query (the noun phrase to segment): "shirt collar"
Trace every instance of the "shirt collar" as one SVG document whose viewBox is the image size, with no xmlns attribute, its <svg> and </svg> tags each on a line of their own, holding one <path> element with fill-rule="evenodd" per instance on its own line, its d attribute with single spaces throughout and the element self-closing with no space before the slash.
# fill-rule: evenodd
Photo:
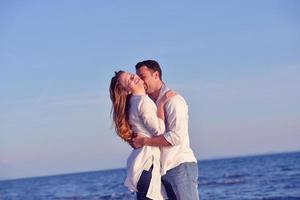
<svg viewBox="0 0 300 200">
<path fill-rule="evenodd" d="M 160 90 L 160 92 L 158 98 L 156 102 L 156 104 L 158 104 L 165 93 L 170 90 L 165 84 L 164 82 Z"/>
</svg>

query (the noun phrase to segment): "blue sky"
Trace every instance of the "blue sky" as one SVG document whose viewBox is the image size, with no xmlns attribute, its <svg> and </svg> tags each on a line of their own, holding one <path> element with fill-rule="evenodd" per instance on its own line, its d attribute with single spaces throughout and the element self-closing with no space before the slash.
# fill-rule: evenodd
<svg viewBox="0 0 300 200">
<path fill-rule="evenodd" d="M 235 1 L 98 1 L 32 1 L 0 1 L 0 163 L 0 179 L 7 179 L 124 167 L 130 148 L 115 135 L 110 116 L 110 103 L 108 91 L 109 82 L 115 70 L 121 69 L 134 72 L 134 65 L 141 60 L 156 59 L 162 66 L 164 80 L 169 86 L 183 95 L 188 100 L 190 115 L 190 132 L 191 144 L 197 158 L 202 159 L 300 150 L 300 28 L 299 24 L 300 4 L 297 0 Z"/>
</svg>

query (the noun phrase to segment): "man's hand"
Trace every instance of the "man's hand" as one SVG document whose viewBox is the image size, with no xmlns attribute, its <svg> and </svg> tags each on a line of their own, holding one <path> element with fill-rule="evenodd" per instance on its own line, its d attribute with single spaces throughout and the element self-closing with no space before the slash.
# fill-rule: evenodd
<svg viewBox="0 0 300 200">
<path fill-rule="evenodd" d="M 139 133 L 135 134 L 130 143 L 131 146 L 135 149 L 140 148 L 144 146 L 144 142 L 145 136 L 142 136 L 142 134 L 137 134 Z"/>
<path fill-rule="evenodd" d="M 135 133 L 133 133 L 132 138 L 126 142 L 134 149 L 136 149 L 133 144 L 133 138 L 134 138 L 138 135 Z"/>
</svg>

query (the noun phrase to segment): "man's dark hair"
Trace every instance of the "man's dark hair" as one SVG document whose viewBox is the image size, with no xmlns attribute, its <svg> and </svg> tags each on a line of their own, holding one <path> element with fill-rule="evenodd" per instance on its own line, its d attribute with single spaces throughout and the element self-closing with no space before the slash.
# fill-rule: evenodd
<svg viewBox="0 0 300 200">
<path fill-rule="evenodd" d="M 162 80 L 162 71 L 160 66 L 158 62 L 154 60 L 147 60 L 137 63 L 135 67 L 136 69 L 137 70 L 143 66 L 145 66 L 150 69 L 150 70 L 154 72 L 158 71 L 159 73 L 160 80 Z"/>
</svg>

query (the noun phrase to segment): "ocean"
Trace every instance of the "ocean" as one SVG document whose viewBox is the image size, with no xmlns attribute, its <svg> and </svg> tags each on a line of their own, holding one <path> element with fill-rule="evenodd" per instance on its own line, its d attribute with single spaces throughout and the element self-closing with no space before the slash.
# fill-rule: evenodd
<svg viewBox="0 0 300 200">
<path fill-rule="evenodd" d="M 201 200 L 244 200 L 293 200 L 300 199 L 300 152 L 288 153 L 254 156 L 198 161 L 199 173 L 198 181 Z M 51 176 L 30 178 L 13 180 L 0 181 L 0 199 L 3 200 L 128 200 L 135 199 L 135 196 L 124 187 L 123 184 L 126 174 L 125 169 L 110 170 Z"/>
</svg>

